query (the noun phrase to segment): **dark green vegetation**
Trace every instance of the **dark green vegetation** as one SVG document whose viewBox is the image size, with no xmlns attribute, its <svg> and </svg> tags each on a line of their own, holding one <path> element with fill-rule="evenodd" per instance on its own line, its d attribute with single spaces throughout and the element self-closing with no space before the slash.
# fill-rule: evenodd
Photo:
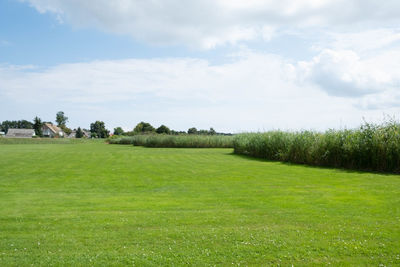
<svg viewBox="0 0 400 267">
<path fill-rule="evenodd" d="M 115 146 L 89 140 L 80 143 L 0 145 L 0 266 L 52 265 L 83 266 L 136 265 L 140 266 L 191 265 L 266 265 L 301 266 L 320 265 L 391 266 L 400 265 L 400 176 L 365 173 L 292 165 L 276 162 L 269 162 L 233 154 L 231 149 L 173 149 Z M 48 140 L 63 142 L 65 139 Z"/>
<path fill-rule="evenodd" d="M 106 129 L 105 124 L 105 123 L 101 121 L 97 121 L 93 123 L 91 123 L 90 128 L 90 130 L 92 137 L 97 138 L 107 138 L 109 135 L 109 131 Z"/>
<path fill-rule="evenodd" d="M 351 130 L 330 130 L 324 133 L 320 133 L 308 131 L 298 132 L 290 132 L 274 131 L 263 133 L 251 133 L 236 135 L 234 138 L 234 145 L 235 153 L 273 160 L 321 166 L 340 167 L 354 169 L 368 170 L 400 173 L 400 124 L 396 122 L 391 121 L 380 125 L 370 124 L 366 123 L 357 129 Z"/>
<path fill-rule="evenodd" d="M 84 136 L 84 134 L 81 128 L 79 126 L 75 134 L 75 138 L 83 138 Z"/>
<path fill-rule="evenodd" d="M 26 120 L 12 121 L 7 120 L 0 123 L 0 131 L 7 133 L 9 128 L 18 128 L 33 129 L 33 125 L 34 126 L 32 122 Z"/>
<path fill-rule="evenodd" d="M 142 121 L 136 125 L 132 131 L 124 132 L 121 127 L 114 128 L 114 135 L 130 136 L 139 135 L 157 134 L 172 135 L 183 135 L 187 134 L 200 135 L 233 135 L 229 133 L 219 133 L 215 131 L 212 127 L 208 130 L 202 129 L 198 131 L 196 127 L 189 128 L 187 132 L 183 131 L 179 131 L 173 130 L 166 126 L 162 124 L 157 128 L 153 127 L 150 123 Z"/>
<path fill-rule="evenodd" d="M 131 144 L 137 146 L 168 148 L 233 148 L 233 136 L 211 135 L 153 135 L 138 135 L 127 137 L 120 137 L 107 139 L 110 144 Z"/>
<path fill-rule="evenodd" d="M 152 134 L 175 135 L 185 135 L 186 131 L 175 131 L 164 125 L 159 126 L 156 130 L 150 123 L 142 121 L 136 125 L 132 131 L 125 132 L 121 127 L 114 128 L 113 135 L 122 137 L 124 136 L 145 135 Z M 0 123 L 0 132 L 7 132 L 9 128 L 20 128 L 34 129 L 37 137 L 43 137 L 43 130 L 42 128 L 45 122 L 36 116 L 33 120 L 33 123 L 26 120 L 12 121 L 4 121 Z M 68 118 L 63 111 L 59 111 L 56 115 L 57 126 L 61 128 L 64 133 L 68 136 L 75 130 L 75 138 L 83 138 L 88 136 L 82 132 L 86 132 L 89 130 L 79 127 L 73 130 L 67 127 Z M 98 120 L 90 124 L 90 137 L 95 138 L 107 138 L 110 136 L 110 132 L 106 127 L 104 122 Z M 212 128 L 209 130 L 198 130 L 194 127 L 188 130 L 187 134 L 200 135 L 233 135 L 229 133 L 218 133 Z"/>
<path fill-rule="evenodd" d="M 40 118 L 36 116 L 34 119 L 33 128 L 35 131 L 35 135 L 38 137 L 42 137 L 43 135 L 43 131 L 42 126 L 43 128 L 43 123 Z"/>
</svg>

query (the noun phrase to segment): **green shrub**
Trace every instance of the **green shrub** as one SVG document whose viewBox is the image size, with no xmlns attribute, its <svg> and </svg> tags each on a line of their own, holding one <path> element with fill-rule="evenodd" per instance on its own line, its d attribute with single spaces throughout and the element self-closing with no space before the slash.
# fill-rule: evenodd
<svg viewBox="0 0 400 267">
<path fill-rule="evenodd" d="M 154 147 L 175 148 L 233 148 L 233 136 L 221 136 L 179 135 L 135 135 L 135 136 L 110 139 L 107 141 L 111 144 L 132 144 L 136 146 Z"/>
<path fill-rule="evenodd" d="M 133 138 L 135 137 L 126 137 L 128 136 L 123 137 L 115 135 L 109 138 L 108 138 L 107 142 L 110 144 L 118 144 L 133 145 Z"/>
</svg>

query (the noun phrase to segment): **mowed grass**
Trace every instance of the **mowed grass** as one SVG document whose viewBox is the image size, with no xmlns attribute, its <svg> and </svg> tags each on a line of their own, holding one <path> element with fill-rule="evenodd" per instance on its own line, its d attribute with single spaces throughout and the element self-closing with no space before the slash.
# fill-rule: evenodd
<svg viewBox="0 0 400 267">
<path fill-rule="evenodd" d="M 232 149 L 167 149 L 109 145 L 97 142 L 87 142 L 80 144 L 38 144 L 0 145 L 0 266 L 51 265 L 75 266 L 126 265 L 150 266 L 187 265 L 205 266 L 210 265 L 280 265 L 284 266 L 341 265 L 381 265 L 392 266 L 400 264 L 400 176 L 345 171 L 269 162 L 232 154 Z"/>
</svg>

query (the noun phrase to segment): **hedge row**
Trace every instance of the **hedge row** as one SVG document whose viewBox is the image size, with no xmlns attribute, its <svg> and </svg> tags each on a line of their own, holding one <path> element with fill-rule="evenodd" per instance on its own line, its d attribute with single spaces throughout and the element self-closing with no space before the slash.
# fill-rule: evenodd
<svg viewBox="0 0 400 267">
<path fill-rule="evenodd" d="M 223 136 L 215 135 L 211 136 L 201 135 L 141 135 L 135 135 L 135 136 L 115 138 L 111 138 L 107 141 L 111 144 L 125 144 L 139 146 L 151 147 L 172 148 L 233 148 L 233 136 Z"/>
<path fill-rule="evenodd" d="M 394 121 L 390 121 L 379 125 L 366 123 L 357 129 L 349 130 L 329 130 L 323 133 L 309 131 L 293 132 L 273 131 L 262 133 L 246 133 L 234 136 L 234 153 L 241 154 L 272 160 L 320 166 L 338 167 L 352 169 L 391 172 L 400 173 L 400 124 Z"/>
</svg>

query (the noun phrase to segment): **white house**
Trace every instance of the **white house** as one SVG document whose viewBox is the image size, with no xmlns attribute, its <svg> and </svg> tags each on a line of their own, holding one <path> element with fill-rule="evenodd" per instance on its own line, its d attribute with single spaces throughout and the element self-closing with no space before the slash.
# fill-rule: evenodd
<svg viewBox="0 0 400 267">
<path fill-rule="evenodd" d="M 50 123 L 44 123 L 44 124 L 42 128 L 43 136 L 46 137 L 54 138 L 55 137 L 64 137 L 65 133 L 62 130 L 62 129 Z"/>
</svg>

